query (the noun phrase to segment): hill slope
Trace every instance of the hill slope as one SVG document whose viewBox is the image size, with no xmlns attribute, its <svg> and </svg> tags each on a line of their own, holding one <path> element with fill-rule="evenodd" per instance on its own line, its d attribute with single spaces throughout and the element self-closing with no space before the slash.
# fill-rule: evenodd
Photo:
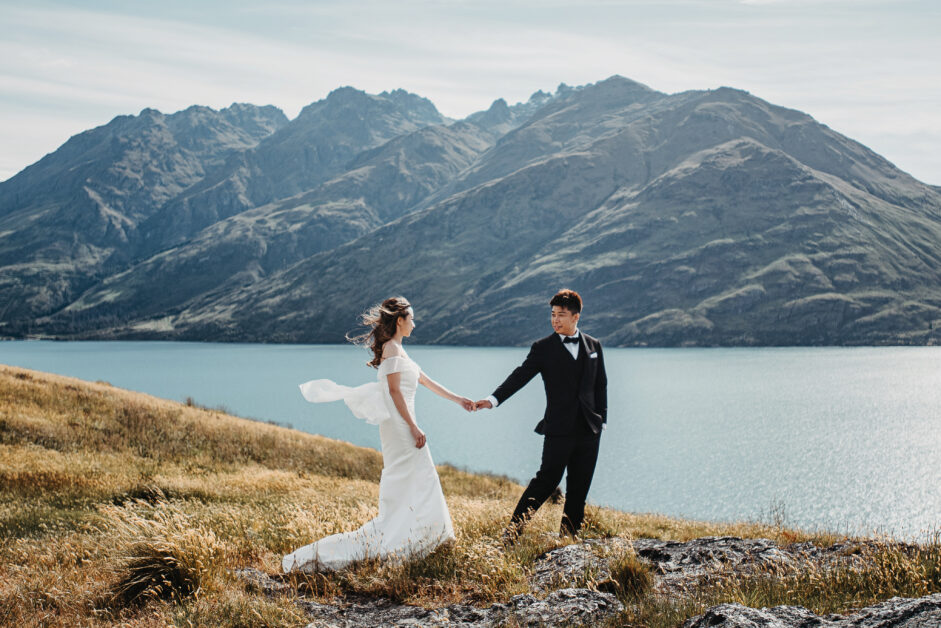
<svg viewBox="0 0 941 628">
<path fill-rule="evenodd" d="M 546 504 L 514 548 L 504 549 L 498 539 L 522 487 L 502 478 L 473 475 L 443 465 L 439 470 L 458 539 L 426 558 L 398 563 L 366 562 L 344 572 L 286 577 L 279 576 L 280 556 L 314 539 L 356 527 L 376 515 L 381 457 L 378 452 L 276 426 L 90 382 L 0 365 L 0 621 L 6 625 L 34 626 L 185 625 L 241 626 L 249 625 L 294 626 L 333 613 L 339 598 L 357 626 L 380 612 L 402 610 L 404 617 L 427 617 L 429 612 L 405 604 L 449 608 L 478 623 L 488 608 L 503 614 L 516 603 L 543 604 L 525 594 L 507 606 L 490 606 L 537 587 L 540 596 L 574 578 L 575 593 L 590 600 L 615 599 L 597 588 L 616 592 L 627 608 L 608 614 L 605 625 L 674 626 L 716 604 L 742 599 L 812 606 L 817 613 L 841 612 L 898 595 L 916 597 L 941 589 L 941 546 L 891 545 L 868 541 L 848 542 L 817 552 L 824 560 L 849 560 L 849 567 L 781 569 L 782 551 L 767 538 L 750 542 L 716 536 L 771 537 L 783 544 L 811 540 L 830 544 L 834 538 L 757 524 L 707 524 L 589 507 L 582 545 L 556 537 L 561 505 Z M 719 563 L 721 577 L 700 581 L 714 552 L 730 553 L 729 557 L 744 564 L 741 572 Z M 751 572 L 744 547 L 760 550 L 774 568 Z M 660 573 L 656 589 L 651 565 L 673 565 L 680 560 L 692 575 Z M 602 581 L 593 547 L 605 549 L 602 558 L 613 565 L 610 577 Z M 563 600 L 558 613 L 571 612 L 574 594 L 559 592 L 544 603 Z M 803 556 L 814 547 L 800 542 L 786 550 L 803 562 Z M 641 562 L 631 549 L 630 539 L 647 553 Z M 933 610 L 931 597 L 921 599 L 922 615 Z M 684 541 L 714 534 L 685 544 L 657 541 L 655 537 Z M 591 567 L 565 562 L 584 555 Z M 549 606 L 550 625 L 560 616 Z"/>
</svg>

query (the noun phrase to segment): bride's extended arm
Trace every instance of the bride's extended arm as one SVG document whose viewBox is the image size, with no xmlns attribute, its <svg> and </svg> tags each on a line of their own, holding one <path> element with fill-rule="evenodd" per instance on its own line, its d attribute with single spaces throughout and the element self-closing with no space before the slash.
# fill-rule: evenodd
<svg viewBox="0 0 941 628">
<path fill-rule="evenodd" d="M 446 388 L 429 377 L 422 371 L 418 382 L 423 385 L 436 394 L 444 398 L 459 404 L 467 411 L 472 411 L 476 409 L 474 402 L 468 398 L 457 395 Z"/>
<path fill-rule="evenodd" d="M 422 430 L 420 429 L 412 416 L 400 387 L 401 378 L 401 374 L 399 372 L 387 374 L 387 379 L 390 395 L 396 408 L 401 416 L 408 425 L 411 432 L 415 440 L 417 449 L 425 445 L 426 439 Z"/>
</svg>

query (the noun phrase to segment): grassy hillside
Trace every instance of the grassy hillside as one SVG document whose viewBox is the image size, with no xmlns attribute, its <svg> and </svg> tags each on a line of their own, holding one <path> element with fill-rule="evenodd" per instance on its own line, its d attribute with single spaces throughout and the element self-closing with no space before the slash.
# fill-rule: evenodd
<svg viewBox="0 0 941 628">
<path fill-rule="evenodd" d="M 290 598 L 268 598 L 249 589 L 231 572 L 248 566 L 278 574 L 282 554 L 327 534 L 355 528 L 376 514 L 381 457 L 376 451 L 191 405 L 176 403 L 96 383 L 0 365 L 0 625 L 207 625 L 305 625 L 306 619 Z M 543 508 L 519 545 L 505 552 L 498 539 L 522 487 L 505 479 L 471 474 L 442 465 L 439 470 L 459 539 L 424 559 L 401 565 L 365 564 L 340 574 L 291 577 L 289 582 L 323 602 L 351 593 L 372 594 L 430 607 L 461 601 L 484 605 L 529 591 L 528 578 L 535 557 L 564 543 L 552 534 L 561 516 L 559 504 Z M 708 535 L 763 536 L 783 542 L 834 540 L 756 524 L 709 524 L 589 508 L 587 536 L 645 536 L 682 540 Z M 746 598 L 755 588 L 747 584 L 714 591 L 681 607 L 645 599 L 620 619 L 639 625 L 668 625 L 719 600 Z M 921 571 L 926 586 L 938 588 L 941 568 L 935 551 L 934 571 Z M 885 592 L 874 589 L 845 601 L 850 606 Z"/>
</svg>

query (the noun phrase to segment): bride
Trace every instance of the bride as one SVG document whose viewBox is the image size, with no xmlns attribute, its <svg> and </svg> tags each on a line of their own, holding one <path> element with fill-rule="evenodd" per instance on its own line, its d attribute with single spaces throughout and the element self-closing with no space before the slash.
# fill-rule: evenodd
<svg viewBox="0 0 941 628">
<path fill-rule="evenodd" d="M 282 567 L 285 572 L 300 571 L 338 570 L 358 560 L 370 558 L 406 558 L 426 555 L 441 544 L 454 538 L 452 523 L 424 432 L 418 427 L 415 416 L 414 401 L 417 385 L 422 384 L 440 396 L 455 402 L 468 411 L 474 410 L 474 402 L 451 392 L 424 374 L 403 348 L 402 342 L 415 328 L 413 309 L 404 297 L 392 297 L 363 314 L 363 323 L 372 329 L 354 340 L 370 343 L 374 356 L 368 364 L 378 369 L 377 382 L 353 388 L 339 385 L 329 380 L 313 380 L 300 386 L 303 396 L 312 403 L 343 399 L 355 416 L 379 426 L 383 459 L 378 516 L 354 531 L 332 535 L 298 549 L 283 558 Z"/>
</svg>

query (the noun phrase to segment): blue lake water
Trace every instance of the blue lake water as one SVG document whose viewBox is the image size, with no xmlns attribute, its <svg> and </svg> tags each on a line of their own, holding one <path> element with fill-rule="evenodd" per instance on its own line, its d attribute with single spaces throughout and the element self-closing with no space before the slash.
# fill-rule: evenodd
<svg viewBox="0 0 941 628">
<path fill-rule="evenodd" d="M 941 526 L 941 347 L 865 348 L 606 349 L 609 382 L 609 424 L 603 436 L 598 467 L 589 500 L 633 512 L 654 512 L 707 520 L 767 520 L 774 510 L 793 526 L 861 533 L 880 532 L 913 539 Z M 378 429 L 353 418 L 342 403 L 309 405 L 301 398 L 296 385 L 309 379 L 328 378 L 350 386 L 375 379 L 375 371 L 365 366 L 369 353 L 354 346 L 230 344 L 149 342 L 78 342 L 0 341 L 0 362 L 94 380 L 181 401 L 189 397 L 206 406 L 223 406 L 238 415 L 291 424 L 294 428 L 378 448 Z M 538 468 L 542 439 L 532 431 L 544 408 L 542 384 L 536 379 L 499 409 L 469 413 L 421 388 L 416 410 L 436 462 L 507 475 L 525 483 Z M 408 345 L 409 352 L 427 374 L 454 391 L 476 399 L 487 396 L 525 356 L 525 348 L 459 348 Z"/>
</svg>

